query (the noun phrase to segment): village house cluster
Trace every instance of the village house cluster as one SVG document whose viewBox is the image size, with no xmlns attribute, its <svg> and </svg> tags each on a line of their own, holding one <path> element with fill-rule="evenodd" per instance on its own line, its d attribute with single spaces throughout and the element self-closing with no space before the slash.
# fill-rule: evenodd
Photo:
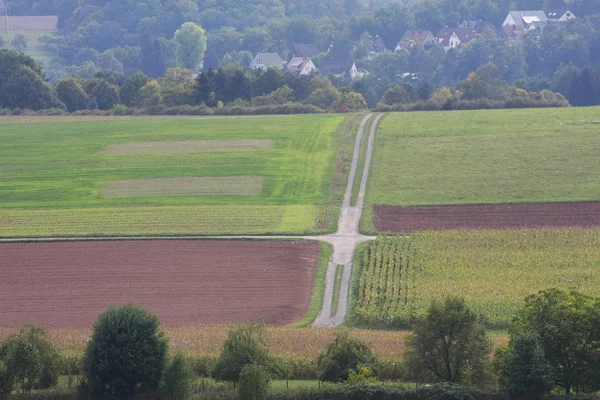
<svg viewBox="0 0 600 400">
<path fill-rule="evenodd" d="M 442 47 L 446 51 L 453 49 L 459 49 L 468 44 L 478 36 L 491 37 L 502 37 L 508 40 L 521 40 L 525 35 L 541 31 L 549 24 L 563 24 L 577 17 L 570 11 L 551 12 L 547 14 L 542 10 L 532 11 L 510 11 L 500 27 L 496 27 L 489 21 L 463 21 L 459 26 L 452 28 L 444 27 L 435 34 L 431 31 L 422 29 L 408 30 L 399 41 L 394 51 L 411 51 L 415 46 L 427 50 L 437 45 Z M 354 79 L 365 75 L 368 71 L 363 66 L 365 60 L 339 59 L 328 57 L 317 63 L 313 62 L 313 57 L 329 52 L 329 49 L 322 49 L 316 44 L 293 43 L 278 52 L 264 53 L 257 53 L 249 68 L 265 70 L 272 67 L 292 71 L 306 76 L 317 70 L 325 75 L 344 76 Z M 371 37 L 371 44 L 369 54 L 364 58 L 368 60 L 382 53 L 391 51 L 379 36 Z"/>
</svg>

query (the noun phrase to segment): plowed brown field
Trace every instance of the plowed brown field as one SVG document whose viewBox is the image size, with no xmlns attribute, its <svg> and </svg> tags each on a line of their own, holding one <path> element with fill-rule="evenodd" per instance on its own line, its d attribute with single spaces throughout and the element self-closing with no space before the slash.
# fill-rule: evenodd
<svg viewBox="0 0 600 400">
<path fill-rule="evenodd" d="M 153 241 L 58 242 L 54 243 L 0 243 L 0 328 L 18 328 L 25 324 L 39 324 L 54 328 L 90 328 L 99 314 L 110 306 L 130 301 L 145 307 L 158 315 L 163 325 L 170 326 L 239 322 L 260 318 L 270 324 L 281 325 L 297 321 L 308 311 L 320 249 L 317 242 L 265 241 L 223 241 L 159 240 Z"/>
<path fill-rule="evenodd" d="M 531 228 L 560 227 L 587 227 L 600 226 L 600 202 L 575 202 L 571 203 L 546 203 L 524 204 L 438 206 L 375 206 L 375 213 L 374 226 L 377 232 L 400 232 L 404 233 L 419 230 L 479 229 L 508 229 Z"/>
</svg>

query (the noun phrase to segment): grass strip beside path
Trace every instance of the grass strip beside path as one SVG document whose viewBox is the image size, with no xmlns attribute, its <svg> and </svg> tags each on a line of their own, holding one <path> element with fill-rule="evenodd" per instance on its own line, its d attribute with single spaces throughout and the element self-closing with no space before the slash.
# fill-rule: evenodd
<svg viewBox="0 0 600 400">
<path fill-rule="evenodd" d="M 332 317 L 336 315 L 338 307 L 340 292 L 344 270 L 344 264 L 337 264 L 336 269 L 332 299 L 331 310 L 330 314 Z"/>
<path fill-rule="evenodd" d="M 309 311 L 307 313 L 301 320 L 289 325 L 291 327 L 305 327 L 311 325 L 317 317 L 322 308 L 326 282 L 326 276 L 328 264 L 333 252 L 333 247 L 330 243 L 320 242 L 321 252 L 319 261 L 317 267 Z"/>
<path fill-rule="evenodd" d="M 374 114 L 367 122 L 364 128 L 363 135 L 361 139 L 361 144 L 358 162 L 357 167 L 357 171 L 354 179 L 351 196 L 350 205 L 351 207 L 355 207 L 358 200 L 358 196 L 360 191 L 360 187 L 362 179 L 364 172 L 364 167 L 365 163 L 369 137 L 372 125 L 376 118 L 378 114 Z"/>
</svg>

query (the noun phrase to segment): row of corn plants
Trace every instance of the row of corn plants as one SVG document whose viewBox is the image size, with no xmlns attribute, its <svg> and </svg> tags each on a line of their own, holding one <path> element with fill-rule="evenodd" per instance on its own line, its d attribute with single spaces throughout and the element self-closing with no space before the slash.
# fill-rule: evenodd
<svg viewBox="0 0 600 400">
<path fill-rule="evenodd" d="M 527 230 L 424 232 L 413 234 L 409 237 L 384 236 L 371 243 L 364 255 L 355 312 L 357 325 L 376 326 L 395 328 L 408 326 L 423 314 L 431 301 L 449 296 L 459 296 L 464 298 L 483 324 L 491 328 L 507 328 L 526 296 L 548 288 L 573 289 L 591 295 L 600 295 L 600 229 L 571 228 Z"/>
</svg>

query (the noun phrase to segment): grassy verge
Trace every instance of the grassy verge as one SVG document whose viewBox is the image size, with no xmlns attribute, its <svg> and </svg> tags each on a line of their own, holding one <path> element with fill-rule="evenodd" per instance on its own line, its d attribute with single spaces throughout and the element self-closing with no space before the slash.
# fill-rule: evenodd
<svg viewBox="0 0 600 400">
<path fill-rule="evenodd" d="M 289 325 L 291 327 L 303 327 L 311 325 L 317 317 L 322 308 L 326 281 L 326 276 L 328 264 L 333 252 L 333 247 L 330 243 L 320 242 L 321 249 L 321 253 L 315 276 L 315 280 L 313 288 L 313 292 L 309 310 L 305 316 L 301 320 Z"/>
<path fill-rule="evenodd" d="M 326 204 L 327 214 L 326 218 L 327 224 L 327 232 L 332 233 L 336 231 L 340 212 L 340 207 L 343 201 L 353 156 L 353 151 L 356 137 L 360 123 L 365 114 L 361 113 L 350 116 L 341 126 L 336 133 L 335 138 L 336 143 L 339 150 L 335 165 L 335 170 L 332 176 L 329 189 L 331 194 L 329 202 Z"/>
<path fill-rule="evenodd" d="M 360 283 L 360 277 L 362 273 L 362 262 L 364 253 L 368 247 L 370 242 L 366 242 L 359 244 L 356 248 L 354 258 L 351 278 L 349 292 L 348 307 L 345 325 L 352 326 L 356 326 L 355 307 L 359 295 Z"/>
<path fill-rule="evenodd" d="M 334 286 L 332 297 L 331 311 L 330 314 L 332 317 L 336 315 L 338 307 L 340 291 L 344 270 L 344 265 L 339 263 L 336 267 L 336 271 L 335 275 Z"/>
<path fill-rule="evenodd" d="M 360 189 L 360 186 L 364 171 L 364 167 L 365 163 L 368 144 L 368 140 L 373 122 L 377 116 L 377 114 L 374 114 L 365 125 L 363 135 L 361 139 L 361 144 L 358 161 L 356 174 L 354 179 L 352 192 L 350 204 L 352 207 L 356 206 Z"/>
</svg>

